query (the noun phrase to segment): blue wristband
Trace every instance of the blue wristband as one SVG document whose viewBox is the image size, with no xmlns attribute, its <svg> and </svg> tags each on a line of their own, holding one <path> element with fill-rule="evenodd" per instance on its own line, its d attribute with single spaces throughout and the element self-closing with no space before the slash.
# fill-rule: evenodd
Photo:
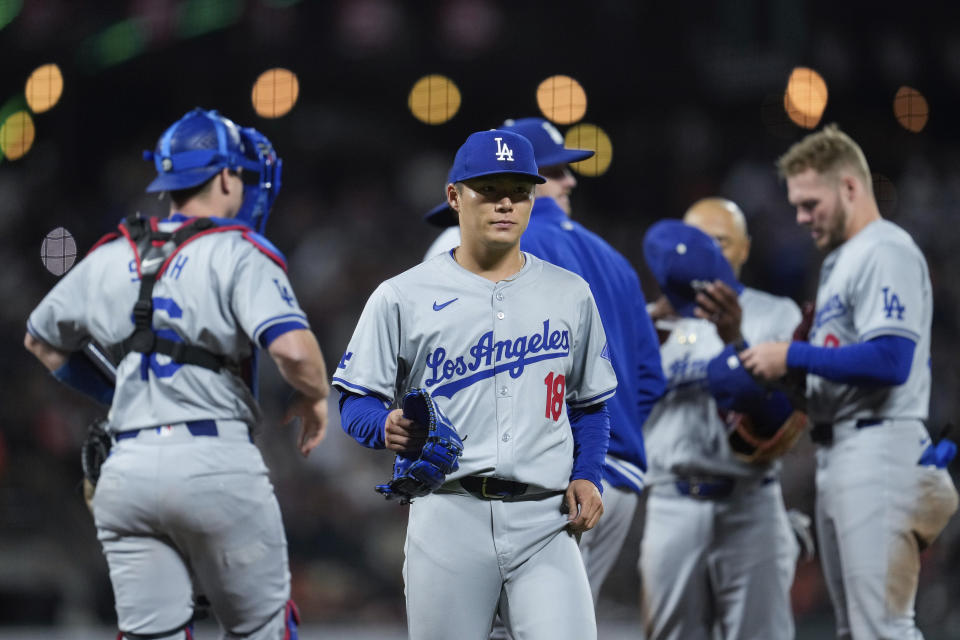
<svg viewBox="0 0 960 640">
<path fill-rule="evenodd" d="M 71 353 L 66 362 L 59 368 L 52 372 L 53 376 L 58 380 L 90 397 L 96 401 L 107 406 L 112 404 L 114 393 L 114 385 L 103 374 L 87 357 L 82 351 L 76 351 Z"/>
</svg>

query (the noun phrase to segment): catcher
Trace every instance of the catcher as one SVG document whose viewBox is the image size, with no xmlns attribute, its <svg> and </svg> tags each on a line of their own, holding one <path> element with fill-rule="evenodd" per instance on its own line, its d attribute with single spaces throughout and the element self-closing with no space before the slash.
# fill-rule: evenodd
<svg viewBox="0 0 960 640">
<path fill-rule="evenodd" d="M 660 349 L 668 388 L 644 425 L 649 465 L 647 512 L 640 556 L 644 624 L 648 640 L 703 638 L 789 638 L 794 636 L 789 593 L 799 550 L 780 491 L 778 458 L 804 433 L 805 416 L 794 407 L 787 393 L 758 386 L 740 364 L 738 351 L 769 336 L 790 337 L 802 319 L 796 303 L 742 286 L 737 278 L 751 245 L 742 211 L 731 201 L 714 198 L 697 202 L 681 220 L 664 220 L 650 227 L 643 242 L 645 259 L 665 296 L 652 304 L 654 320 L 665 339 Z"/>
</svg>

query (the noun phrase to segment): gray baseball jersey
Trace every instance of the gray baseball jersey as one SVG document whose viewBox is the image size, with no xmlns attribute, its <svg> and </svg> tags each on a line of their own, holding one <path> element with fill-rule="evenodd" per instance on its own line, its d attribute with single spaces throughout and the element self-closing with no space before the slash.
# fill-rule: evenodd
<svg viewBox="0 0 960 640">
<path fill-rule="evenodd" d="M 117 367 L 116 390 L 110 416 L 111 427 L 117 431 L 202 419 L 234 419 L 254 426 L 259 419 L 259 410 L 248 383 L 238 374 L 241 364 L 252 356 L 254 347 L 269 330 L 280 325 L 308 327 L 306 316 L 299 306 L 283 268 L 273 261 L 255 242 L 264 242 L 253 233 L 248 241 L 238 232 L 224 232 L 197 238 L 183 246 L 153 289 L 153 325 L 159 336 L 196 345 L 226 356 L 233 365 L 230 373 L 218 373 L 201 367 L 178 365 L 162 354 L 129 353 Z M 87 338 L 108 346 L 124 340 L 134 329 L 131 313 L 140 285 L 132 248 L 124 237 L 100 246 L 63 277 L 29 316 L 28 331 L 52 346 L 67 351 L 77 350 Z M 178 229 L 180 222 L 160 222 L 161 231 Z"/>
<path fill-rule="evenodd" d="M 411 388 L 426 388 L 466 441 L 459 469 L 448 480 L 470 475 L 494 475 L 554 490 L 565 490 L 569 482 L 573 459 L 573 440 L 565 406 L 584 407 L 603 401 L 615 392 L 616 380 L 606 349 L 606 338 L 589 286 L 578 276 L 524 252 L 525 265 L 513 278 L 495 283 L 461 268 L 448 253 L 441 254 L 381 284 L 368 300 L 333 383 L 346 391 L 376 396 L 391 402 Z"/>
<path fill-rule="evenodd" d="M 674 476 L 712 475 L 744 477 L 767 474 L 768 468 L 742 462 L 735 457 L 729 447 L 725 426 L 718 413 L 715 401 L 706 389 L 707 363 L 724 349 L 713 323 L 701 319 L 685 318 L 676 321 L 673 330 L 661 348 L 662 363 L 667 382 L 667 392 L 654 408 L 644 427 L 649 465 L 648 483 L 663 482 Z M 738 298 L 743 312 L 741 331 L 748 343 L 789 340 L 802 317 L 798 306 L 790 299 L 772 295 L 746 287 Z"/>
<path fill-rule="evenodd" d="M 923 638 L 915 623 L 914 602 L 917 594 L 921 547 L 933 542 L 957 508 L 957 493 L 947 469 L 917 464 L 931 440 L 923 422 L 927 415 L 931 381 L 929 362 L 932 315 L 931 283 L 924 256 L 908 234 L 892 222 L 875 220 L 828 255 L 822 267 L 811 344 L 823 347 L 841 347 L 885 335 L 908 337 L 916 343 L 909 376 L 904 384 L 893 386 L 843 384 L 810 374 L 807 378 L 808 411 L 813 421 L 832 424 L 833 439 L 818 447 L 816 523 L 820 559 L 837 620 L 837 637 L 870 638 Z"/>
<path fill-rule="evenodd" d="M 927 265 L 921 251 L 906 232 L 889 221 L 879 220 L 869 225 L 826 257 L 821 270 L 814 324 L 810 334 L 810 343 L 816 346 L 834 347 L 864 342 L 880 335 L 902 336 L 917 342 L 908 381 L 898 386 L 856 386 L 843 384 L 814 375 L 807 376 L 810 417 L 815 422 L 833 422 L 846 419 L 883 417 L 925 419 L 928 413 L 931 379 L 929 363 L 932 314 L 932 291 Z"/>
</svg>

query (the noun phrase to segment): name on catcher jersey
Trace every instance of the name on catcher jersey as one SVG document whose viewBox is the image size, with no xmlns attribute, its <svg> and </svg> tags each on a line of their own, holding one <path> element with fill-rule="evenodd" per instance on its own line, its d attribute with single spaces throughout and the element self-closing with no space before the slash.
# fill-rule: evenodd
<svg viewBox="0 0 960 640">
<path fill-rule="evenodd" d="M 923 254 L 906 231 L 884 219 L 870 224 L 826 257 L 821 269 L 814 322 L 809 338 L 811 344 L 822 347 L 837 347 L 864 342 L 876 337 L 887 335 L 904 337 L 914 341 L 916 345 L 908 379 L 904 384 L 895 386 L 864 386 L 843 384 L 812 374 L 807 377 L 808 413 L 814 422 L 833 422 L 846 419 L 877 418 L 921 419 L 927 418 L 931 383 L 930 363 L 930 341 L 933 303 L 930 277 Z"/>
<path fill-rule="evenodd" d="M 644 431 L 649 466 L 648 481 L 654 483 L 666 477 L 701 474 L 745 477 L 769 473 L 769 466 L 747 464 L 734 456 L 728 443 L 726 426 L 719 415 L 716 403 L 707 386 L 707 364 L 724 349 L 724 345 L 711 322 L 695 318 L 677 319 L 669 336 L 661 347 L 662 364 L 667 382 L 667 391 L 654 407 L 645 424 Z M 745 287 L 739 298 L 742 311 L 741 333 L 749 344 L 789 340 L 801 319 L 800 309 L 792 300 Z"/>
<path fill-rule="evenodd" d="M 382 283 L 369 298 L 352 338 L 334 376 L 334 384 L 345 391 L 377 396 L 391 403 L 411 388 L 425 388 L 465 441 L 459 470 L 447 480 L 475 474 L 493 475 L 556 490 L 566 489 L 572 468 L 573 442 L 566 406 L 585 407 L 612 397 L 617 385 L 597 308 L 587 285 L 579 276 L 526 254 L 523 269 L 512 278 L 494 283 L 459 266 L 447 252 Z"/>
</svg>

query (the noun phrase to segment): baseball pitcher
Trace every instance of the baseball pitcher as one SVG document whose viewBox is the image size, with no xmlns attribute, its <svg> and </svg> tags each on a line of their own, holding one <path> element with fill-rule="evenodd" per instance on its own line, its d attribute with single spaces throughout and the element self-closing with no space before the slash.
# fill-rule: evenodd
<svg viewBox="0 0 960 640">
<path fill-rule="evenodd" d="M 458 432 L 463 454 L 437 491 L 412 500 L 406 538 L 404 573 L 409 633 L 412 638 L 486 640 L 497 613 L 515 637 L 578 640 L 597 638 L 593 602 L 574 534 L 593 528 L 602 513 L 601 471 L 610 429 L 604 401 L 613 395 L 617 385 L 599 316 L 587 284 L 580 278 L 518 249 L 533 203 L 534 184 L 541 181 L 529 141 L 513 132 L 496 130 L 472 134 L 457 153 L 447 191 L 449 204 L 459 213 L 462 242 L 454 252 L 441 254 L 381 284 L 369 299 L 333 381 L 343 392 L 342 425 L 361 444 L 408 454 L 422 447 L 425 431 L 401 410 L 388 408 L 411 388 L 427 389 L 437 408 Z"/>
</svg>

